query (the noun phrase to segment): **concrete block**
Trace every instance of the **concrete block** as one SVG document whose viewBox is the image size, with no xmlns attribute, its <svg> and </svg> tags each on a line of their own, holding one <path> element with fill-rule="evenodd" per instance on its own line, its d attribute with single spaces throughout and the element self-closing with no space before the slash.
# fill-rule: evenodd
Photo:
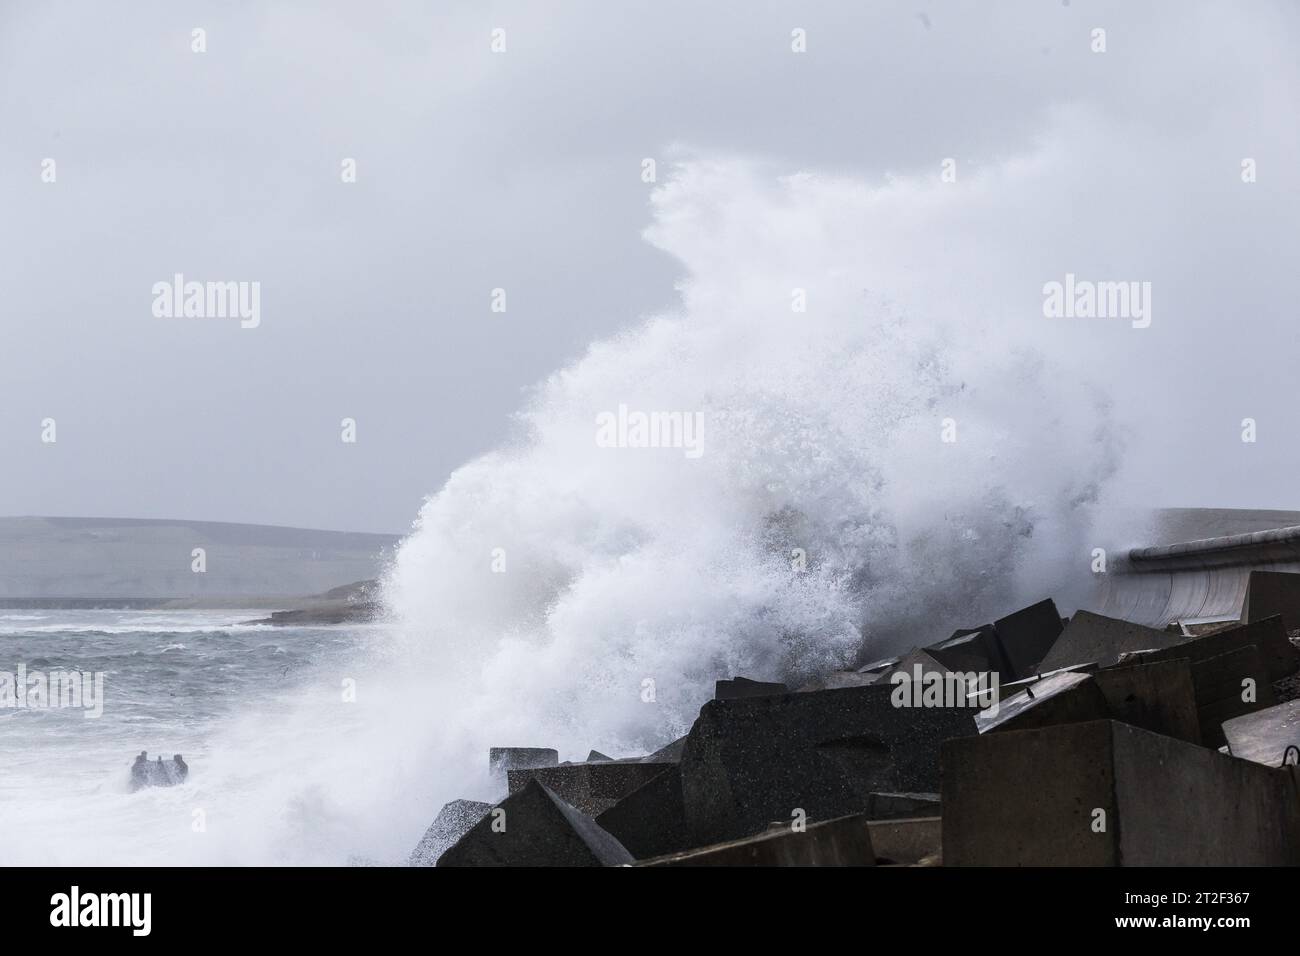
<svg viewBox="0 0 1300 956">
<path fill-rule="evenodd" d="M 859 814 L 817 823 L 811 823 L 800 833 L 787 826 L 743 838 L 644 861 L 639 866 L 875 866 L 875 857 L 868 820 Z"/>
<path fill-rule="evenodd" d="M 1288 774 L 1134 726 L 1107 720 L 950 740 L 943 745 L 943 861 L 952 866 L 1152 865 L 1179 866 L 1282 865 L 1300 861 L 1300 807 Z"/>
<path fill-rule="evenodd" d="M 626 795 L 596 818 L 596 823 L 619 840 L 636 859 L 640 860 L 687 850 L 694 845 L 687 831 L 679 767 L 672 764 L 640 787 Z"/>
<path fill-rule="evenodd" d="M 1273 705 L 1275 700 L 1266 669 L 1255 645 L 1247 645 L 1217 656 L 1191 663 L 1191 671 L 1196 694 L 1202 741 L 1206 746 L 1218 747 L 1226 743 L 1221 726 L 1223 721 Z"/>
<path fill-rule="evenodd" d="M 1253 644 L 1257 647 L 1267 671 L 1269 682 L 1276 681 L 1295 672 L 1300 665 L 1300 654 L 1287 638 L 1280 616 L 1273 616 L 1262 620 L 1217 631 L 1156 650 L 1135 652 L 1121 655 L 1120 663 L 1142 663 L 1183 658 L 1195 663 Z"/>
<path fill-rule="evenodd" d="M 564 764 L 559 766 L 514 770 L 508 772 L 509 793 L 518 793 L 532 780 L 536 779 L 565 801 L 590 816 L 596 816 L 613 806 L 618 800 L 644 784 L 673 764 L 666 762 L 617 762 Z"/>
<path fill-rule="evenodd" d="M 489 773 L 493 778 L 502 777 L 510 770 L 552 766 L 556 766 L 559 762 L 558 751 L 548 748 L 494 747 L 489 750 Z"/>
<path fill-rule="evenodd" d="M 1110 667 L 1093 672 L 1092 677 L 1101 691 L 1112 719 L 1192 743 L 1202 743 L 1202 738 L 1192 668 L 1185 659 L 1136 665 Z"/>
<path fill-rule="evenodd" d="M 929 673 L 944 674 L 954 672 L 922 648 L 914 648 L 899 659 L 897 663 L 883 672 L 878 679 L 881 684 L 888 684 L 893 675 L 901 672 L 913 677 L 918 673 L 916 669 L 920 668 L 919 672 L 922 676 Z"/>
<path fill-rule="evenodd" d="M 936 793 L 868 793 L 864 816 L 873 821 L 904 818 L 937 816 L 940 812 L 940 794 Z"/>
<path fill-rule="evenodd" d="M 1241 620 L 1251 623 L 1276 615 L 1281 616 L 1284 632 L 1289 633 L 1300 628 L 1300 574 L 1258 570 L 1253 570 L 1249 573 Z"/>
<path fill-rule="evenodd" d="M 1234 756 L 1273 767 L 1281 767 L 1289 746 L 1300 748 L 1300 700 L 1294 700 L 1227 720 L 1221 725 L 1229 750 Z"/>
<path fill-rule="evenodd" d="M 942 841 L 942 822 L 939 816 L 890 820 L 873 820 L 868 823 L 873 848 L 878 863 L 914 864 L 924 859 L 936 857 L 941 853 Z"/>
<path fill-rule="evenodd" d="M 632 856 L 616 839 L 600 827 L 589 817 L 567 803 L 535 779 L 518 792 L 508 797 L 476 824 L 438 859 L 437 866 L 610 866 L 633 862 Z"/>
<path fill-rule="evenodd" d="M 1062 620 L 1053 601 L 1049 598 L 1015 612 L 994 622 L 994 630 L 1006 660 L 1012 678 L 1020 678 L 1035 673 L 1063 630 Z"/>
<path fill-rule="evenodd" d="M 643 763 L 680 763 L 681 754 L 686 742 L 686 735 L 675 740 L 647 756 L 641 759 Z"/>
<path fill-rule="evenodd" d="M 1025 730 L 1060 723 L 1074 723 L 1104 719 L 1110 716 L 1106 701 L 1095 681 L 1086 673 L 1064 672 L 1034 683 L 1022 691 L 1002 700 L 994 707 L 981 711 L 975 718 L 977 730 L 982 734 L 997 731 Z"/>
<path fill-rule="evenodd" d="M 984 625 L 978 628 L 958 630 L 948 639 L 924 648 L 932 657 L 951 670 L 963 672 L 982 671 L 996 671 L 1003 674 L 1010 674 L 1010 667 L 1003 653 L 992 625 Z"/>
<path fill-rule="evenodd" d="M 829 819 L 862 811 L 871 792 L 938 791 L 938 745 L 948 737 L 975 734 L 973 707 L 895 707 L 893 687 L 872 685 L 864 687 L 706 703 L 688 736 L 681 765 L 683 795 L 689 831 L 696 846 L 755 834 L 771 821 L 789 820 L 796 808 L 805 811 L 809 819 Z"/>
<path fill-rule="evenodd" d="M 444 805 L 409 857 L 409 866 L 434 866 L 442 853 L 456 842 L 485 816 L 492 809 L 491 804 L 467 800 L 455 800 Z"/>
<path fill-rule="evenodd" d="M 728 700 L 788 693 L 790 689 L 783 683 L 757 681 L 742 677 L 736 677 L 729 680 L 719 680 L 715 682 L 715 699 Z"/>
<path fill-rule="evenodd" d="M 1047 670 L 1091 662 L 1103 667 L 1115 664 L 1123 652 L 1163 648 L 1171 645 L 1182 639 L 1170 633 L 1080 609 L 1072 618 L 1040 663 L 1040 669 Z"/>
</svg>

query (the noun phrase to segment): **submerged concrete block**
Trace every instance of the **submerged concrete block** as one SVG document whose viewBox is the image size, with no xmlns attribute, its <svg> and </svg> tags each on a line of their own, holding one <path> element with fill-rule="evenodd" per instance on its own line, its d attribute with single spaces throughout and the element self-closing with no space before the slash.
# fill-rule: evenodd
<svg viewBox="0 0 1300 956">
<path fill-rule="evenodd" d="M 804 830 L 796 832 L 787 825 L 740 839 L 702 847 L 645 861 L 641 866 L 875 866 L 875 856 L 869 823 L 864 816 L 854 815 L 818 823 L 809 823 Z"/>
<path fill-rule="evenodd" d="M 1241 618 L 1250 624 L 1275 615 L 1281 616 L 1284 632 L 1289 633 L 1300 628 L 1300 574 L 1258 570 L 1252 570 L 1249 574 Z"/>
<path fill-rule="evenodd" d="M 1300 667 L 1300 654 L 1287 638 L 1280 615 L 1220 630 L 1157 650 L 1134 652 L 1121 655 L 1120 663 L 1143 663 L 1181 658 L 1189 659 L 1193 664 L 1252 644 L 1256 646 L 1267 671 L 1269 681 L 1276 681 L 1293 673 Z"/>
<path fill-rule="evenodd" d="M 959 866 L 1112 865 L 1283 865 L 1300 860 L 1300 806 L 1288 774 L 1136 727 L 1108 720 L 951 740 L 943 745 L 943 864 Z"/>
<path fill-rule="evenodd" d="M 440 811 L 411 854 L 408 863 L 412 866 L 434 866 L 441 855 L 475 825 L 492 809 L 491 804 L 460 799 L 447 803 Z"/>
<path fill-rule="evenodd" d="M 532 780 L 536 779 L 565 801 L 585 813 L 594 817 L 614 805 L 616 801 L 644 784 L 673 764 L 666 762 L 659 763 L 620 761 L 570 764 L 508 771 L 509 790 L 511 794 L 519 792 Z"/>
<path fill-rule="evenodd" d="M 626 795 L 595 819 L 598 824 L 617 839 L 638 860 L 679 852 L 694 845 L 687 831 L 681 785 L 680 768 L 672 764 L 640 787 Z"/>
<path fill-rule="evenodd" d="M 978 714 L 975 721 L 979 733 L 1025 730 L 1060 723 L 1073 723 L 1104 719 L 1109 716 L 1106 700 L 1095 681 L 1086 673 L 1064 672 L 1036 682 Z"/>
<path fill-rule="evenodd" d="M 1237 757 L 1273 767 L 1281 767 L 1287 756 L 1288 748 L 1300 748 L 1300 698 L 1227 720 L 1221 726 L 1231 753 Z M 1293 762 L 1299 756 L 1293 751 L 1290 758 Z"/>
<path fill-rule="evenodd" d="M 949 737 L 974 734 L 974 708 L 894 706 L 894 687 L 874 686 L 705 703 L 688 737 L 681 764 L 683 798 L 689 831 L 697 846 L 757 833 L 771 821 L 787 821 L 798 808 L 811 820 L 824 820 L 862 811 L 871 792 L 938 791 L 938 745 Z"/>
<path fill-rule="evenodd" d="M 757 681 L 742 677 L 736 677 L 729 680 L 716 680 L 715 685 L 715 699 L 727 700 L 789 693 L 789 688 L 783 683 Z"/>
<path fill-rule="evenodd" d="M 1192 668 L 1185 659 L 1147 664 L 1111 667 L 1093 672 L 1092 677 L 1101 691 L 1112 719 L 1192 743 L 1202 743 L 1202 738 Z"/>
<path fill-rule="evenodd" d="M 1076 612 L 1039 665 L 1043 671 L 1091 662 L 1103 667 L 1115 664 L 1122 653 L 1169 646 L 1182 639 L 1172 633 L 1082 610 Z"/>
<path fill-rule="evenodd" d="M 437 866 L 610 866 L 633 862 L 632 856 L 618 841 L 587 816 L 564 801 L 535 779 L 518 792 L 508 797 L 476 824 L 438 859 Z"/>
<path fill-rule="evenodd" d="M 1028 676 L 1038 670 L 1040 662 L 1047 656 L 1063 629 L 1062 620 L 1053 601 L 1049 598 L 1015 612 L 994 622 L 993 627 L 1013 678 Z"/>
</svg>

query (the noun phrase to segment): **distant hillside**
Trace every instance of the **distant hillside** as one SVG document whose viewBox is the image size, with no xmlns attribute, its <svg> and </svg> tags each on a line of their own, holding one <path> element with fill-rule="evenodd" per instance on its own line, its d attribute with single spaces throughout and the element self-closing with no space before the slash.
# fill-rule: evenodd
<svg viewBox="0 0 1300 956">
<path fill-rule="evenodd" d="M 224 523 L 141 519 L 21 517 L 0 519 L 0 604 L 20 599 L 178 600 L 194 605 L 266 604 L 256 600 L 319 594 L 350 583 L 378 577 L 399 536 Z M 194 573 L 192 552 L 199 547 L 205 550 L 206 572 Z"/>
</svg>

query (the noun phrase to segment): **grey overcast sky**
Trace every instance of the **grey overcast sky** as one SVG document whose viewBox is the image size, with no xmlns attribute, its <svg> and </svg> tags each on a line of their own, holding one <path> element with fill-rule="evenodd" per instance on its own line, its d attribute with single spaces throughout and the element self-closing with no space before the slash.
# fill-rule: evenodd
<svg viewBox="0 0 1300 956">
<path fill-rule="evenodd" d="M 0 2 L 0 513 L 183 518 L 401 532 L 455 467 L 507 440 L 530 388 L 600 339 L 677 305 L 677 282 L 708 261 L 680 262 L 642 238 L 655 215 L 641 160 L 657 158 L 661 188 L 678 160 L 738 156 L 773 178 L 802 172 L 843 178 L 872 189 L 906 177 L 938 177 L 944 158 L 957 159 L 958 187 L 981 190 L 951 212 L 872 223 L 874 244 L 894 255 L 922 290 L 947 289 L 953 308 L 1026 315 L 1024 342 L 1095 377 L 1127 439 L 1120 497 L 1139 504 L 1299 507 L 1300 407 L 1294 396 L 1300 167 L 1300 6 L 1292 2 L 1012 2 L 379 2 Z M 1069 271 L 1097 279 L 1149 280 L 1155 288 L 1152 327 L 1053 325 L 1040 314 L 1042 284 Z M 151 287 L 177 272 L 191 279 L 261 282 L 261 325 L 154 317 Z M 1257 419 L 1258 443 L 1239 440 L 1244 417 Z M 493 288 L 507 289 L 507 313 L 489 310 Z M 340 441 L 342 418 L 357 420 L 356 444 Z M 341 182 L 341 162 L 355 157 L 357 182 Z M 506 53 L 491 52 L 492 29 L 505 29 Z M 793 29 L 806 30 L 807 53 L 791 51 Z M 206 53 L 192 52 L 192 29 L 206 30 Z M 56 420 L 57 443 L 41 442 L 45 418 Z M 1106 30 L 1106 52 L 1093 51 L 1093 29 Z M 1255 159 L 1256 182 L 1242 182 L 1245 158 Z M 42 181 L 43 160 L 55 160 L 56 181 Z"/>
</svg>

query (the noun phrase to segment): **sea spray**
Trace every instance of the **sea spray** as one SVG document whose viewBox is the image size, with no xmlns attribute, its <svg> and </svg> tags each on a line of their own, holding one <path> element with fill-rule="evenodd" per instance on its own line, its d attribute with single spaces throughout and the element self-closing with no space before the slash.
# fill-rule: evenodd
<svg viewBox="0 0 1300 956">
<path fill-rule="evenodd" d="M 646 752 L 685 732 L 718 678 L 736 674 L 797 683 L 870 654 L 933 640 L 1053 591 L 1086 563 L 1090 507 L 1116 462 L 1102 400 L 1024 345 L 1012 324 L 973 316 L 924 295 L 914 267 L 943 271 L 943 263 L 899 263 L 881 251 L 909 203 L 923 216 L 960 215 L 960 199 L 908 180 L 873 191 L 853 182 L 802 176 L 777 178 L 743 162 L 685 162 L 655 195 L 649 241 L 682 261 L 681 305 L 589 350 L 540 386 L 520 414 L 521 439 L 462 467 L 427 501 L 386 582 L 387 599 L 411 655 L 427 673 L 427 705 L 412 718 L 430 726 L 443 786 L 481 779 L 489 745 L 549 745 L 578 760 L 591 748 L 618 755 Z M 643 442 L 598 442 L 592 424 L 623 409 L 699 414 L 705 439 L 695 457 Z"/>
</svg>

